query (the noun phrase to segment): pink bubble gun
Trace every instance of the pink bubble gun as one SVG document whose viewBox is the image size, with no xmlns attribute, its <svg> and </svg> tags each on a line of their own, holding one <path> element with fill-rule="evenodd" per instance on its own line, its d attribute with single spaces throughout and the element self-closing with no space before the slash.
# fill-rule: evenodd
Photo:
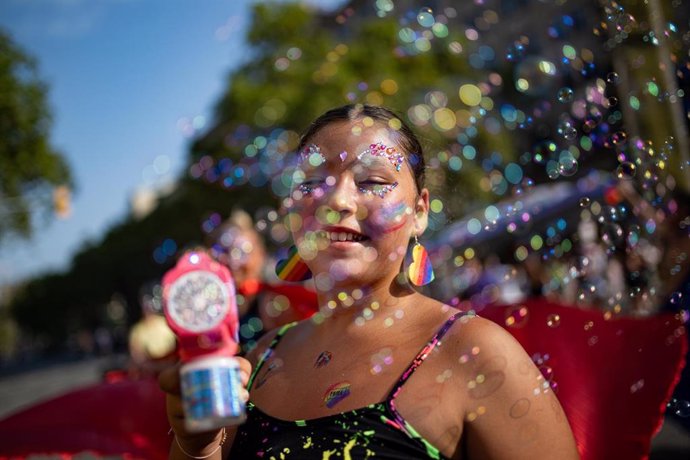
<svg viewBox="0 0 690 460">
<path fill-rule="evenodd" d="M 186 427 L 189 431 L 200 432 L 242 422 L 245 418 L 245 405 L 239 394 L 242 388 L 238 361 L 233 356 L 239 349 L 238 340 L 239 324 L 234 281 L 228 268 L 215 261 L 206 252 L 190 251 L 182 255 L 175 266 L 162 277 L 164 310 L 168 324 L 178 337 L 183 365 L 180 370 L 182 395 Z"/>
</svg>

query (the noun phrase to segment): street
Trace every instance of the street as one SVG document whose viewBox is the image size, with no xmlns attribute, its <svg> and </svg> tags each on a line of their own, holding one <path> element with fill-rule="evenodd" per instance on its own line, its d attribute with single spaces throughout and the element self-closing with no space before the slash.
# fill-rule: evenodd
<svg viewBox="0 0 690 460">
<path fill-rule="evenodd" d="M 76 362 L 55 364 L 47 367 L 0 378 L 0 419 L 5 417 L 16 411 L 42 401 L 55 397 L 72 390 L 98 382 L 102 379 L 103 370 L 112 362 L 113 358 L 92 358 Z"/>
<path fill-rule="evenodd" d="M 82 361 L 64 364 L 57 364 L 41 369 L 34 370 L 0 379 L 0 419 L 35 403 L 55 397 L 80 387 L 99 382 L 102 378 L 103 370 L 113 363 L 113 358 L 90 358 Z M 670 460 L 690 458 L 690 432 L 684 429 L 676 422 L 674 417 L 666 420 L 661 431 L 652 442 L 651 460 Z"/>
</svg>

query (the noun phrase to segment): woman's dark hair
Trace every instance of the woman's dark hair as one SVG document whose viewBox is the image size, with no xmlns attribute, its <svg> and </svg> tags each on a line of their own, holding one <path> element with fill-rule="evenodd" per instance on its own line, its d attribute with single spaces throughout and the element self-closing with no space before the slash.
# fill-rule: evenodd
<svg viewBox="0 0 690 460">
<path fill-rule="evenodd" d="M 348 121 L 370 117 L 373 121 L 382 123 L 390 127 L 391 120 L 396 120 L 400 125 L 398 129 L 390 128 L 390 130 L 397 133 L 396 143 L 404 150 L 413 173 L 418 192 L 420 192 L 424 185 L 425 165 L 422 146 L 415 134 L 403 120 L 392 110 L 387 107 L 358 104 L 350 104 L 331 109 L 324 113 L 313 121 L 301 137 L 297 151 L 301 152 L 311 138 L 324 127 L 335 122 Z"/>
</svg>

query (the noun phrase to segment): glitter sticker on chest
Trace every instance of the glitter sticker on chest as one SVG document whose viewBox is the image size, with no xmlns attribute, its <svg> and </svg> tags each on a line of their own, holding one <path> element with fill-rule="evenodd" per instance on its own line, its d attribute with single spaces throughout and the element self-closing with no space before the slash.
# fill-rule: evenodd
<svg viewBox="0 0 690 460">
<path fill-rule="evenodd" d="M 332 357 L 332 353 L 328 351 L 323 351 L 323 352 L 319 354 L 314 365 L 317 368 L 323 367 L 325 366 L 331 361 Z"/>
<path fill-rule="evenodd" d="M 338 403 L 350 395 L 351 383 L 344 381 L 346 382 L 340 382 L 332 385 L 326 390 L 324 398 L 324 403 L 328 408 L 332 408 Z"/>
</svg>

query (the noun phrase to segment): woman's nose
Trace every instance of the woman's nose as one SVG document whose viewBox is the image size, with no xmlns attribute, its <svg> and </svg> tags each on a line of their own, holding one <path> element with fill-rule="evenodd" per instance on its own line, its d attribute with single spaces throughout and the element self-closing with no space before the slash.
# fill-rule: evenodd
<svg viewBox="0 0 690 460">
<path fill-rule="evenodd" d="M 343 177 L 339 177 L 333 187 L 331 187 L 328 193 L 327 205 L 334 211 L 341 213 L 355 213 L 357 208 L 356 201 L 356 187 L 353 180 L 347 177 Z"/>
</svg>

